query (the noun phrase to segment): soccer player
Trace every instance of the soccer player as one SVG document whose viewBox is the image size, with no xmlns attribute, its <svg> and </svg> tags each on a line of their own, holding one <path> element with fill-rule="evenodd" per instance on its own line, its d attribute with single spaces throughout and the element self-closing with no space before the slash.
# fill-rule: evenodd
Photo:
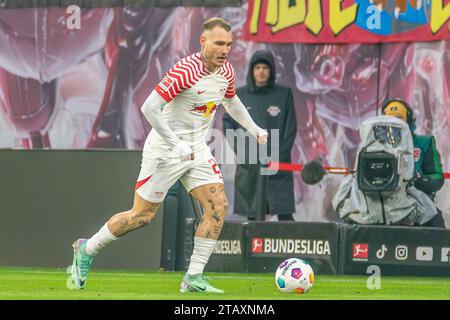
<svg viewBox="0 0 450 320">
<path fill-rule="evenodd" d="M 268 136 L 268 132 L 256 125 L 235 92 L 235 74 L 233 68 L 227 59 L 232 43 L 232 34 L 230 25 L 221 18 L 212 18 L 203 24 L 200 39 L 201 51 L 184 58 L 173 66 L 164 78 L 149 95 L 141 110 L 152 127 L 143 150 L 142 165 L 135 191 L 133 208 L 128 211 L 116 214 L 94 235 L 88 239 L 79 239 L 73 244 L 74 254 L 71 275 L 76 288 L 81 289 L 85 287 L 93 259 L 103 248 L 124 235 L 149 223 L 155 216 L 168 191 L 176 181 L 180 180 L 190 195 L 199 201 L 203 208 L 204 214 L 196 230 L 193 251 L 188 269 L 180 285 L 180 292 L 204 292 L 223 293 L 223 291 L 210 285 L 203 275 L 203 270 L 211 255 L 221 231 L 227 211 L 228 202 L 225 194 L 221 172 L 206 143 L 206 135 L 218 106 L 222 104 L 231 117 L 257 139 L 258 143 L 266 144 Z"/>
</svg>

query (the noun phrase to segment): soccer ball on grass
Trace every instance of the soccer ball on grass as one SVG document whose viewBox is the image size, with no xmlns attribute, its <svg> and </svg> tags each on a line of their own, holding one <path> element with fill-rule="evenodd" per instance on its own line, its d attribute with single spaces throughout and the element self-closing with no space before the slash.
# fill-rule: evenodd
<svg viewBox="0 0 450 320">
<path fill-rule="evenodd" d="M 295 258 L 289 258 L 280 264 L 276 271 L 275 278 L 275 282 L 277 287 L 281 292 L 286 293 L 294 293 L 301 294 L 306 293 L 312 288 L 314 281 L 314 273 L 310 265 L 305 261 L 301 259 Z"/>
</svg>

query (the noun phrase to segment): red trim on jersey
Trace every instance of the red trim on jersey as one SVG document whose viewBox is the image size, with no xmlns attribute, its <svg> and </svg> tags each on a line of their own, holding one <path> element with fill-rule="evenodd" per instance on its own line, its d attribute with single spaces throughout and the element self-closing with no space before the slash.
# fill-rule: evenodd
<svg viewBox="0 0 450 320">
<path fill-rule="evenodd" d="M 233 68 L 231 64 L 227 60 L 222 67 L 220 73 L 222 75 L 226 78 L 229 84 L 227 90 L 225 94 L 225 98 L 229 99 L 234 97 L 236 93 L 235 84 L 235 80 L 236 76 Z"/>
<path fill-rule="evenodd" d="M 153 175 L 150 176 L 142 180 L 137 182 L 135 188 L 135 190 L 138 190 L 140 188 L 146 183 L 150 180 Z"/>
<path fill-rule="evenodd" d="M 158 85 L 157 85 L 155 89 L 158 94 L 167 102 L 170 102 L 172 100 L 169 95 L 168 92 L 163 89 Z"/>
<path fill-rule="evenodd" d="M 198 53 L 184 58 L 177 63 L 167 72 L 167 76 L 171 79 L 170 86 L 164 85 L 167 84 L 166 76 L 156 87 L 155 89 L 168 103 L 179 94 L 183 91 L 187 90 L 194 86 L 199 80 L 203 78 L 205 74 L 202 70 L 204 67 L 202 63 Z"/>
<path fill-rule="evenodd" d="M 200 72 L 202 72 L 204 74 L 211 74 L 211 72 L 207 70 L 202 61 L 200 53 L 197 53 L 192 56 L 197 63 L 200 68 Z"/>
<path fill-rule="evenodd" d="M 194 82 L 195 83 L 201 79 L 201 76 L 199 72 L 196 72 L 195 67 L 195 63 L 191 63 L 191 64 L 186 63 L 187 60 L 182 60 L 181 59 L 179 68 L 187 72 L 188 79 L 190 83 Z"/>
<path fill-rule="evenodd" d="M 192 56 L 190 56 L 186 58 L 186 61 L 192 65 L 194 69 L 194 74 L 200 75 L 202 74 L 201 70 L 201 66 L 197 60 Z"/>
<path fill-rule="evenodd" d="M 191 88 L 206 75 L 211 74 L 204 65 L 201 59 L 200 53 L 196 53 L 182 59 L 177 63 L 167 72 L 167 76 L 154 88 L 165 101 L 169 102 L 182 92 Z M 235 96 L 235 78 L 236 78 L 234 70 L 231 64 L 226 60 L 224 64 L 219 70 L 217 74 L 222 75 L 228 82 L 228 87 L 225 94 L 225 98 L 231 98 Z"/>
<path fill-rule="evenodd" d="M 232 84 L 230 84 L 225 94 L 225 98 L 229 99 L 233 98 L 236 94 L 236 92 L 235 87 L 233 82 Z"/>
</svg>

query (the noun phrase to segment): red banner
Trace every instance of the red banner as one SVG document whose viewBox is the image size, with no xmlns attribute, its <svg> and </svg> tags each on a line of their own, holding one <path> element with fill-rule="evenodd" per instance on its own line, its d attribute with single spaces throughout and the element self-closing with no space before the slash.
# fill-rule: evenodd
<svg viewBox="0 0 450 320">
<path fill-rule="evenodd" d="M 450 0 L 328 0 L 324 1 L 316 0 L 249 0 L 246 30 L 247 40 L 265 42 L 290 43 L 368 43 L 391 42 L 422 42 L 442 40 L 450 40 Z"/>
</svg>

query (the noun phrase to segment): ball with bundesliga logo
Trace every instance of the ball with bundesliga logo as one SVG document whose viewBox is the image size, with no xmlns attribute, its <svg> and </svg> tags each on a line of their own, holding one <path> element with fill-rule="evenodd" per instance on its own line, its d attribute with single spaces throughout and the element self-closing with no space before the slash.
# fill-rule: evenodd
<svg viewBox="0 0 450 320">
<path fill-rule="evenodd" d="M 290 293 L 303 294 L 309 292 L 312 287 L 314 283 L 314 273 L 310 265 L 304 260 L 296 258 L 289 258 L 281 263 L 277 269 L 275 276 L 275 282 L 277 287 L 281 292 L 286 293 Z"/>
</svg>

